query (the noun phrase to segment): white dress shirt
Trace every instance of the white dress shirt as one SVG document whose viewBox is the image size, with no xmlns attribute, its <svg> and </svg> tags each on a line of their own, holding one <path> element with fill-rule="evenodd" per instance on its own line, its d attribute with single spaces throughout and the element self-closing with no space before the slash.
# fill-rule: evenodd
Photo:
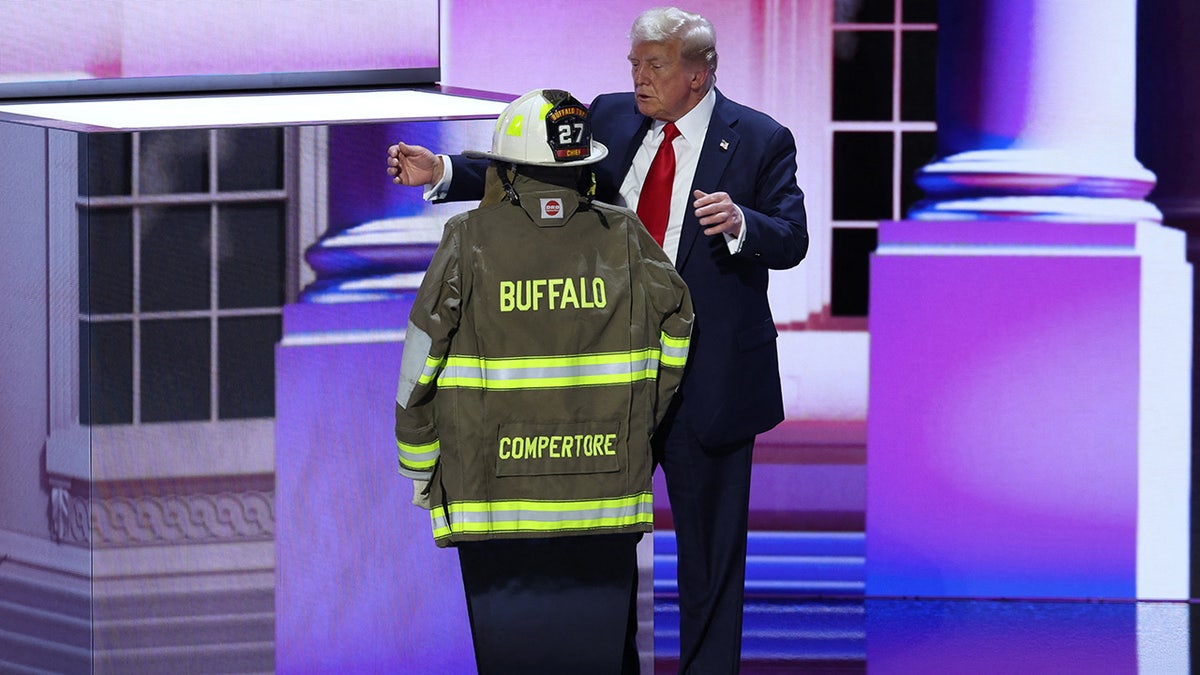
<svg viewBox="0 0 1200 675">
<path fill-rule="evenodd" d="M 672 146 L 676 157 L 676 164 L 668 222 L 663 247 L 672 263 L 676 261 L 684 217 L 695 201 L 690 192 L 716 99 L 715 89 L 710 89 L 707 95 L 690 111 L 674 123 L 681 134 L 676 137 Z M 622 205 L 636 212 L 639 198 L 646 175 L 661 143 L 666 122 L 655 119 L 645 136 L 619 189 Z M 444 198 L 452 181 L 452 164 L 447 156 L 439 154 L 443 167 L 443 178 L 438 183 L 427 186 L 423 197 L 427 200 Z M 742 225 L 736 237 L 725 232 L 724 236 L 731 254 L 739 253 L 744 241 L 747 225 L 741 209 L 735 205 Z"/>
<path fill-rule="evenodd" d="M 663 248 L 673 263 L 676 259 L 682 231 L 683 220 L 695 200 L 691 193 L 691 188 L 715 103 L 715 90 L 710 90 L 706 96 L 690 111 L 674 122 L 680 134 L 673 141 L 676 163 L 667 228 L 664 238 Z M 625 206 L 636 212 L 643 183 L 664 136 L 663 130 L 667 122 L 654 120 L 634 158 L 619 190 Z M 743 225 L 738 236 L 724 235 L 731 254 L 740 251 L 745 231 L 745 220 L 738 208 Z"/>
</svg>

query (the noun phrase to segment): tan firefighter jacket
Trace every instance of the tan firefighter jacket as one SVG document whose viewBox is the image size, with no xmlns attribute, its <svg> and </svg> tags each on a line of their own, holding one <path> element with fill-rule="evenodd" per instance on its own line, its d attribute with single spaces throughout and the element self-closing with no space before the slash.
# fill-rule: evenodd
<svg viewBox="0 0 1200 675">
<path fill-rule="evenodd" d="M 693 315 L 689 291 L 666 256 L 629 210 L 582 199 L 577 192 L 518 175 L 513 182 L 520 204 L 504 201 L 451 217 L 410 312 L 395 410 L 400 473 L 413 479 L 428 479 L 434 540 L 440 547 L 470 540 L 652 530 L 650 436 L 680 382 L 688 351 Z"/>
</svg>

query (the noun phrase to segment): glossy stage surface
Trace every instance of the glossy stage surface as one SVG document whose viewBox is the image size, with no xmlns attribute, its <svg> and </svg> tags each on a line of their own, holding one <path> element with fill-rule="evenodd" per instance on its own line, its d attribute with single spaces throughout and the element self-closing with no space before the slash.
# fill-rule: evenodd
<svg viewBox="0 0 1200 675">
<path fill-rule="evenodd" d="M 747 597 L 744 627 L 742 675 L 789 673 L 1075 673 L 1192 673 L 1189 651 L 1189 626 L 1196 615 L 1195 604 L 1168 602 L 1121 602 L 844 598 L 832 597 Z M 676 672 L 678 606 L 660 598 L 655 607 L 656 675 Z"/>
</svg>

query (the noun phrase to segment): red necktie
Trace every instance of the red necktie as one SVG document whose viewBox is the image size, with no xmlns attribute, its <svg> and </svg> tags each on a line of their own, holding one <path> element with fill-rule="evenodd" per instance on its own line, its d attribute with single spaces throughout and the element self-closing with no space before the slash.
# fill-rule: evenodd
<svg viewBox="0 0 1200 675">
<path fill-rule="evenodd" d="M 680 134 L 674 123 L 667 123 L 663 130 L 664 135 L 644 181 L 638 202 L 637 214 L 651 235 L 661 246 L 664 240 L 670 209 L 671 195 L 676 163 L 673 148 L 673 140 Z"/>
</svg>

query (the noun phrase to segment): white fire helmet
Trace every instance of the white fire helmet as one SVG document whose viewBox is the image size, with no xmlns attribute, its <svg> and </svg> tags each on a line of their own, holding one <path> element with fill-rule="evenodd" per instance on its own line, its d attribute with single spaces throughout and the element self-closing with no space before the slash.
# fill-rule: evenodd
<svg viewBox="0 0 1200 675">
<path fill-rule="evenodd" d="M 493 137 L 491 151 L 464 151 L 463 156 L 488 159 L 517 164 L 556 167 L 580 166 L 598 162 L 607 155 L 606 147 L 592 138 L 587 108 L 564 90 L 538 89 L 525 94 L 508 105 L 498 118 Z"/>
</svg>

